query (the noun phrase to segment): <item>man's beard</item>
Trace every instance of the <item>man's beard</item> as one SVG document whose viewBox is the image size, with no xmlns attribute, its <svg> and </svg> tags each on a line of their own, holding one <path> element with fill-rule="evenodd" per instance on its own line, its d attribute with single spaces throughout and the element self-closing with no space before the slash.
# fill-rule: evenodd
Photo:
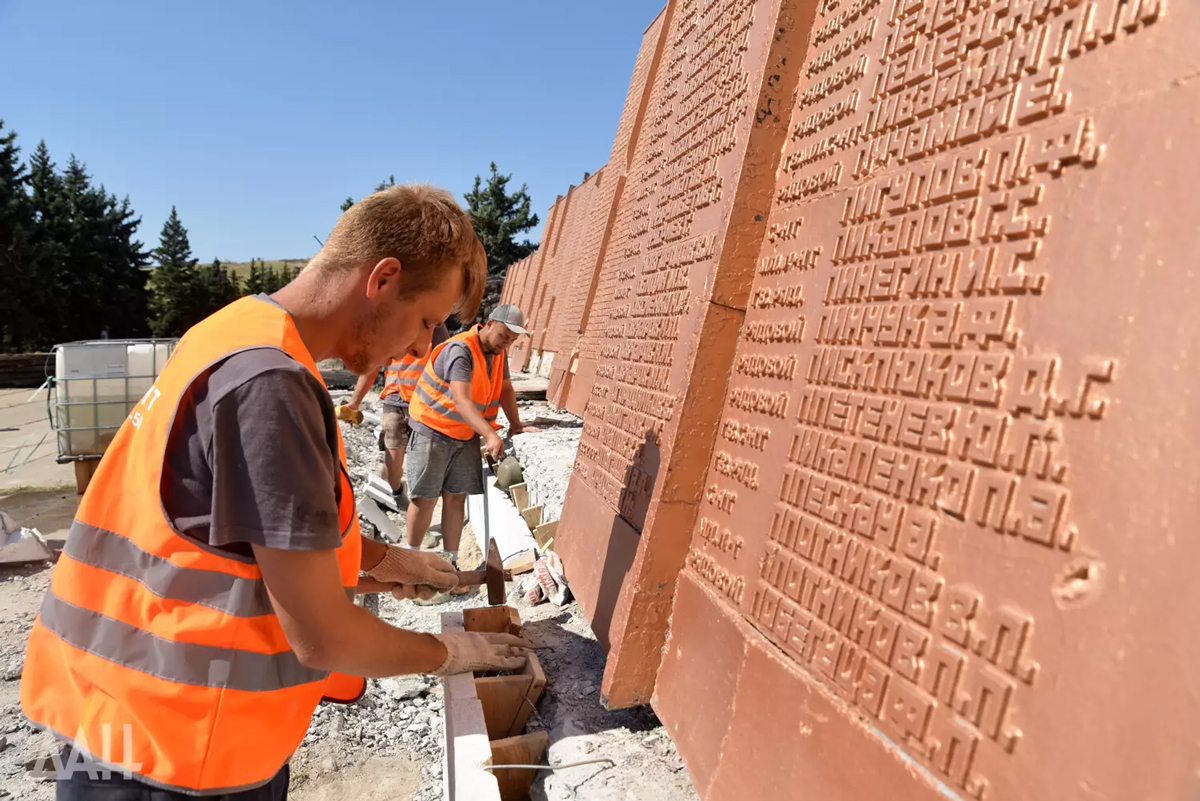
<svg viewBox="0 0 1200 801">
<path fill-rule="evenodd" d="M 371 363 L 370 346 L 381 328 L 385 310 L 381 307 L 377 307 L 372 313 L 362 316 L 355 322 L 350 345 L 354 348 L 343 359 L 346 368 L 355 374 L 362 375 L 383 365 Z"/>
</svg>

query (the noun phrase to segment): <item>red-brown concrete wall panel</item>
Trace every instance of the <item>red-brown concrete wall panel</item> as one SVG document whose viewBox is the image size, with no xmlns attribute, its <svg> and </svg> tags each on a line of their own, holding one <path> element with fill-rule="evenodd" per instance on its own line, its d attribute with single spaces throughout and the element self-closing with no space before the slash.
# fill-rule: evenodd
<svg viewBox="0 0 1200 801">
<path fill-rule="evenodd" d="M 580 188 L 588 187 L 587 216 L 571 268 L 569 285 L 564 289 L 567 305 L 558 333 L 556 355 L 551 372 L 547 398 L 551 404 L 565 409 L 578 364 L 582 337 L 595 297 L 599 276 L 610 235 L 619 177 L 622 171 L 607 165 L 591 176 Z"/>
<path fill-rule="evenodd" d="M 535 285 L 536 273 L 536 265 L 541 261 L 541 249 L 510 266 L 506 276 L 505 289 L 507 296 L 505 302 L 515 304 L 524 311 L 529 308 Z M 528 337 L 521 337 L 509 350 L 508 355 L 510 370 L 519 373 L 524 367 L 529 355 Z"/>
<path fill-rule="evenodd" d="M 560 197 L 553 207 L 550 217 L 553 223 L 545 238 L 544 256 L 539 269 L 537 294 L 532 302 L 531 334 L 528 340 L 532 351 L 539 355 L 545 351 L 557 309 L 556 291 L 569 249 L 572 211 L 576 205 L 573 185 L 565 195 Z"/>
<path fill-rule="evenodd" d="M 1196 626 L 1200 464 L 1195 343 L 1200 337 L 1195 194 L 1200 168 L 1193 142 L 1200 91 L 1200 4 L 1106 0 L 936 3 L 823 2 L 802 72 L 762 249 L 676 602 L 654 706 L 677 741 L 703 798 L 820 798 L 824 801 L 935 797 L 993 800 L 1196 797 L 1200 700 L 1194 678 L 1200 650 Z"/>
<path fill-rule="evenodd" d="M 559 304 L 555 319 L 551 321 L 551 329 L 546 350 L 557 353 L 570 351 L 576 343 L 587 297 L 586 286 L 582 293 L 573 291 L 581 281 L 576 277 L 585 271 L 590 281 L 596 254 L 594 249 L 589 254 L 589 243 L 600 239 L 592 234 L 590 227 L 594 222 L 593 207 L 599 195 L 598 188 L 605 171 L 602 167 L 573 188 L 572 207 L 566 223 L 560 258 L 562 265 L 557 276 L 556 296 Z"/>
<path fill-rule="evenodd" d="M 541 242 L 537 251 L 529 257 L 528 277 L 518 304 L 526 318 L 526 327 L 530 334 L 519 338 L 509 350 L 510 369 L 523 370 L 529 365 L 531 354 L 538 349 L 540 342 L 544 341 L 546 332 L 545 319 L 548 311 L 547 284 L 553 244 L 560 233 L 563 212 L 566 204 L 564 197 L 560 195 L 547 213 Z"/>
<path fill-rule="evenodd" d="M 786 78 L 784 64 L 803 53 L 812 12 L 800 21 L 792 0 L 732 0 L 716 3 L 676 0 L 667 6 L 661 63 L 652 78 L 644 125 L 635 145 L 618 216 L 625 228 L 609 271 L 614 282 L 579 449 L 557 540 L 573 589 L 610 652 L 601 691 L 610 708 L 648 702 L 658 666 L 677 574 L 686 553 L 761 236 L 787 122 L 778 115 L 790 100 L 796 77 Z"/>
</svg>

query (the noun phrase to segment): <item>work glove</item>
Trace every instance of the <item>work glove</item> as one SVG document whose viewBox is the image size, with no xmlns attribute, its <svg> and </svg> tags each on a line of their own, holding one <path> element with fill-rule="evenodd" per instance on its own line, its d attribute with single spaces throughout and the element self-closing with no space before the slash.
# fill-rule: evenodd
<svg viewBox="0 0 1200 801">
<path fill-rule="evenodd" d="M 406 585 L 383 582 L 370 577 L 361 577 L 355 591 L 357 595 L 370 594 L 389 592 L 398 600 L 410 600 L 418 598 L 425 600 L 432 599 L 439 591 L 427 585 Z"/>
<path fill-rule="evenodd" d="M 361 424 L 363 420 L 363 413 L 358 409 L 352 408 L 347 404 L 342 404 L 335 407 L 335 416 L 340 420 L 348 422 L 355 425 Z"/>
<path fill-rule="evenodd" d="M 522 669 L 527 662 L 525 652 L 533 648 L 532 643 L 516 635 L 496 633 L 454 632 L 433 635 L 447 648 L 447 659 L 440 667 L 432 671 L 432 675 L 447 676 L 466 672 L 489 671 L 512 671 Z"/>
<path fill-rule="evenodd" d="M 453 565 L 431 552 L 389 546 L 383 557 L 375 567 L 365 572 L 370 576 L 382 582 L 414 586 L 424 585 L 431 588 L 442 590 L 452 590 L 458 583 L 458 575 Z"/>
</svg>

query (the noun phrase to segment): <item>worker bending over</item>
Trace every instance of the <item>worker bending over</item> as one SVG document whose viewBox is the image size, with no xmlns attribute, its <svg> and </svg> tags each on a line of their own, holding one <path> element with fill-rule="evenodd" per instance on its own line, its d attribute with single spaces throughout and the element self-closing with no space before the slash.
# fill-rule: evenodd
<svg viewBox="0 0 1200 801">
<path fill-rule="evenodd" d="M 396 511 L 401 511 L 407 507 L 403 486 L 405 452 L 410 434 L 409 422 L 409 404 L 418 379 L 426 364 L 428 353 L 418 354 L 412 350 L 399 357 L 393 356 L 385 370 L 385 383 L 380 396 L 381 428 L 379 447 L 383 455 L 379 476 L 390 485 Z M 357 413 L 364 398 L 376 381 L 379 368 L 359 376 L 353 395 L 344 408 Z M 433 330 L 431 343 L 434 348 L 450 337 L 445 323 L 440 323 Z M 343 413 L 338 415 L 347 420 Z"/>
<path fill-rule="evenodd" d="M 509 635 L 425 634 L 393 627 L 352 602 L 363 571 L 402 598 L 457 585 L 458 576 L 444 559 L 361 538 L 340 429 L 315 363 L 335 357 L 360 374 L 397 353 L 426 353 L 432 332 L 455 308 L 473 316 L 482 293 L 486 267 L 469 219 L 446 191 L 403 184 L 364 198 L 342 215 L 323 247 L 294 281 L 273 295 L 242 298 L 186 331 L 154 385 L 135 406 L 108 448 L 82 500 L 28 641 L 21 686 L 21 709 L 36 726 L 51 730 L 65 742 L 57 786 L 58 799 L 182 799 L 196 796 L 278 801 L 286 797 L 289 758 L 301 742 L 320 700 L 354 702 L 365 689 L 364 677 L 520 668 L 529 643 Z M 116 771 L 100 773 L 97 760 Z"/>
<path fill-rule="evenodd" d="M 410 548 L 419 549 L 430 524 L 437 499 L 442 499 L 441 523 L 444 548 L 451 563 L 456 564 L 465 512 L 466 495 L 484 493 L 481 465 L 480 438 L 494 460 L 502 458 L 504 445 L 498 434 L 497 411 L 502 407 L 508 420 L 510 436 L 523 430 L 504 352 L 522 334 L 527 334 L 522 313 L 515 305 L 506 304 L 496 307 L 485 324 L 474 326 L 433 349 L 415 389 L 410 406 L 411 435 L 407 455 L 406 468 L 410 501 L 407 516 L 407 542 Z"/>
</svg>

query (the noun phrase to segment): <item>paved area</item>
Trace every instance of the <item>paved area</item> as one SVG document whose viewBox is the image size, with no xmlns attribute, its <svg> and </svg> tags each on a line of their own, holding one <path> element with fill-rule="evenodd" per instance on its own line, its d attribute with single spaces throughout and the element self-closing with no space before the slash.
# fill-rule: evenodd
<svg viewBox="0 0 1200 801">
<path fill-rule="evenodd" d="M 46 405 L 46 389 L 35 392 L 30 389 L 0 389 L 0 494 L 19 488 L 45 488 L 75 485 L 74 470 L 71 464 L 56 464 L 57 450 L 56 441 L 48 420 Z"/>
</svg>

